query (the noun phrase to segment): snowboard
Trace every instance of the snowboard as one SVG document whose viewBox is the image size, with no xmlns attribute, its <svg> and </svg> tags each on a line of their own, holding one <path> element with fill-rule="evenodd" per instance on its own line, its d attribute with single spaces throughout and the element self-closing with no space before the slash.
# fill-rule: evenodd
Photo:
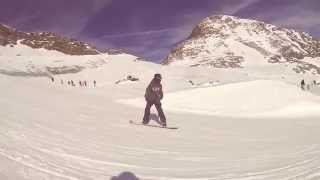
<svg viewBox="0 0 320 180">
<path fill-rule="evenodd" d="M 130 120 L 129 123 L 134 125 L 138 125 L 152 127 L 158 128 L 169 129 L 178 129 L 178 127 L 172 127 L 168 126 L 164 127 L 159 125 L 156 125 L 144 124 L 140 122 L 137 122 Z"/>
</svg>

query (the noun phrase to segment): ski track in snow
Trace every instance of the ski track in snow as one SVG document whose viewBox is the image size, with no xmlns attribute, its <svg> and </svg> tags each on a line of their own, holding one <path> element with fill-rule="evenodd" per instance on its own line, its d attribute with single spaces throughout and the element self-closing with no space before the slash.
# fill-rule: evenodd
<svg viewBox="0 0 320 180">
<path fill-rule="evenodd" d="M 0 179 L 62 179 L 79 180 L 93 179 L 97 180 L 108 179 L 125 171 L 133 172 L 139 179 L 182 180 L 182 179 L 199 180 L 211 179 L 216 180 L 289 179 L 320 179 L 320 150 L 319 131 L 320 125 L 318 114 L 299 116 L 281 116 L 249 118 L 239 117 L 226 117 L 200 113 L 165 111 L 170 126 L 178 126 L 179 130 L 171 130 L 130 125 L 129 120 L 140 120 L 143 112 L 143 108 L 118 103 L 118 100 L 130 100 L 142 97 L 146 86 L 154 72 L 161 72 L 164 76 L 165 95 L 172 94 L 172 98 L 178 97 L 177 94 L 191 91 L 200 92 L 195 87 L 190 87 L 187 81 L 191 78 L 199 82 L 212 81 L 212 77 L 220 77 L 222 91 L 214 87 L 213 91 L 222 93 L 225 87 L 229 87 L 234 85 L 224 85 L 232 82 L 234 75 L 226 77 L 218 70 L 208 77 L 211 70 L 204 70 L 163 67 L 145 62 L 138 62 L 119 59 L 115 62 L 110 61 L 106 67 L 86 70 L 77 74 L 72 74 L 56 76 L 56 82 L 52 83 L 46 78 L 35 78 L 13 77 L 0 75 L 0 87 L 2 91 L 0 102 Z M 98 88 L 85 88 L 61 86 L 59 79 L 76 79 L 97 78 Z M 115 85 L 116 81 L 124 78 L 127 74 L 132 74 L 140 78 L 140 82 Z M 237 81 L 243 81 L 243 86 L 246 87 L 246 81 L 256 79 L 250 76 L 245 77 L 239 69 Z M 288 81 L 293 82 L 298 80 L 295 75 L 288 75 Z M 309 93 L 305 96 L 311 101 L 316 97 Z M 167 100 L 168 108 L 173 101 Z M 259 71 L 254 72 L 256 76 L 261 75 Z M 119 72 L 120 68 L 124 68 L 123 72 Z"/>
</svg>

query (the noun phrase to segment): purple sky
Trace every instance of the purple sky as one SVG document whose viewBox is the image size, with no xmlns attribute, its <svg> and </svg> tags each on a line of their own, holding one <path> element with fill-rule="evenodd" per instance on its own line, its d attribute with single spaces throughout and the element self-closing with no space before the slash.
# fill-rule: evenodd
<svg viewBox="0 0 320 180">
<path fill-rule="evenodd" d="M 81 40 L 88 41 L 100 48 L 124 48 L 129 50 L 140 56 L 156 61 L 166 56 L 171 48 L 177 43 L 188 37 L 194 26 L 205 17 L 218 14 L 225 14 L 238 16 L 244 18 L 250 18 L 263 21 L 284 27 L 288 27 L 307 32 L 320 39 L 320 0 L 2 0 L 0 8 L 0 22 L 24 31 L 50 31 L 73 37 Z"/>
</svg>

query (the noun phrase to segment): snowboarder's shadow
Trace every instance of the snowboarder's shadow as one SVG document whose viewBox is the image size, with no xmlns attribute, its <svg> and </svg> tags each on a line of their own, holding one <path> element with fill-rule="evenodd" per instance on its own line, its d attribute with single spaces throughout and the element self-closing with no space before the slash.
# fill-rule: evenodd
<svg viewBox="0 0 320 180">
<path fill-rule="evenodd" d="M 139 180 L 139 178 L 135 176 L 136 175 L 130 172 L 123 172 L 117 176 L 115 176 L 111 177 L 111 179 L 109 180 Z"/>
<path fill-rule="evenodd" d="M 159 116 L 155 113 L 151 113 L 150 116 L 150 121 L 154 121 L 158 124 L 161 125 L 161 122 Z"/>
</svg>

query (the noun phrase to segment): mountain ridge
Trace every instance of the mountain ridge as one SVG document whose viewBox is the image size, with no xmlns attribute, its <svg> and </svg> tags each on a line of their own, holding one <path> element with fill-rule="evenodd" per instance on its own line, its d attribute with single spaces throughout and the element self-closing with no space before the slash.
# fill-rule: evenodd
<svg viewBox="0 0 320 180">
<path fill-rule="evenodd" d="M 237 17 L 224 15 L 215 15 L 206 18 L 195 27 L 189 37 L 183 42 L 176 46 L 162 63 L 166 65 L 189 61 L 186 65 L 193 66 L 209 66 L 217 68 L 241 68 L 248 59 L 252 58 L 246 53 L 250 52 L 255 53 L 258 60 L 269 63 L 296 63 L 304 67 L 298 69 L 297 71 L 309 70 L 314 68 L 314 64 L 309 64 L 302 61 L 305 57 L 315 58 L 320 57 L 320 41 L 312 37 L 307 33 L 279 27 L 259 21 L 247 19 L 241 19 Z M 320 69 L 317 68 L 318 73 L 320 73 Z"/>
<path fill-rule="evenodd" d="M 102 50 L 100 50 L 96 47 L 88 43 L 64 36 L 62 36 L 56 33 L 50 32 L 23 32 L 9 26 L 0 23 L 0 46 L 5 46 L 9 45 L 9 46 L 13 47 L 19 43 L 25 45 L 34 49 L 38 49 L 43 48 L 49 50 L 55 50 L 63 53 L 67 55 L 97 55 L 102 53 L 107 54 L 113 55 L 122 54 L 132 54 L 129 50 L 123 49 L 110 48 Z"/>
</svg>

